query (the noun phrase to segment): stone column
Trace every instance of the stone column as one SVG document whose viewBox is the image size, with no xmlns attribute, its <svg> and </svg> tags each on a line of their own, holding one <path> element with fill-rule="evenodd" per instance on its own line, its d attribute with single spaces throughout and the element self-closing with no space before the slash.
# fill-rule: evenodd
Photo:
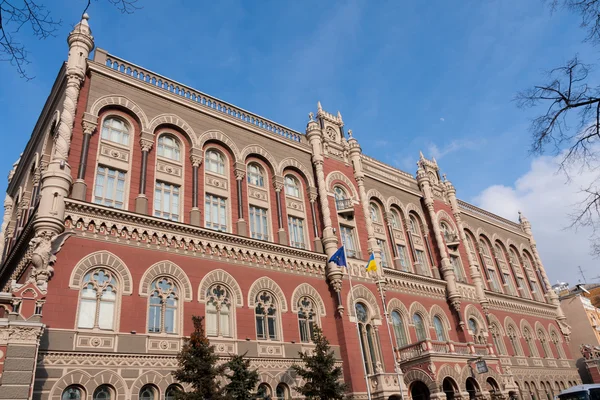
<svg viewBox="0 0 600 400">
<path fill-rule="evenodd" d="M 147 175 L 148 157 L 149 153 L 152 148 L 154 143 L 152 139 L 148 137 L 148 134 L 142 133 L 142 136 L 140 140 L 140 144 L 142 152 L 139 190 L 138 195 L 135 200 L 135 212 L 142 214 L 148 214 L 148 199 L 146 195 L 146 181 Z"/>
<path fill-rule="evenodd" d="M 244 236 L 248 236 L 248 230 L 247 223 L 244 218 L 244 209 L 245 209 L 242 189 L 243 181 L 246 173 L 245 164 L 235 166 L 236 187 L 237 193 L 238 211 L 237 232 L 240 235 Z"/>
<path fill-rule="evenodd" d="M 349 157 L 354 169 L 354 177 L 358 186 L 359 199 L 361 203 L 367 229 L 368 243 L 368 252 L 374 254 L 374 257 L 378 266 L 377 274 L 382 277 L 381 260 L 381 253 L 375 237 L 373 225 L 370 213 L 370 205 L 364 184 L 364 176 L 361 157 L 362 151 L 356 139 L 352 137 L 352 132 L 350 129 L 348 133 L 350 137 L 348 140 L 349 148 Z"/>
<path fill-rule="evenodd" d="M 441 266 L 440 270 L 442 277 L 446 282 L 447 290 L 447 298 L 452 307 L 456 312 L 459 318 L 461 328 L 465 327 L 460 311 L 461 297 L 456 284 L 456 279 L 453 268 L 449 259 L 446 248 L 439 225 L 437 224 L 437 220 L 434 208 L 434 202 L 429 175 L 424 170 L 420 164 L 417 173 L 417 181 L 423 193 L 425 203 L 433 229 L 438 250 L 441 257 Z"/>
<path fill-rule="evenodd" d="M 5 242 L 7 237 L 8 227 L 12 216 L 13 208 L 14 201 L 12 197 L 7 193 L 5 197 L 4 204 L 4 214 L 2 223 L 0 227 L 0 254 L 4 254 L 4 250 Z"/>
<path fill-rule="evenodd" d="M 319 235 L 318 224 L 316 217 L 315 203 L 318 197 L 317 190 L 315 187 L 309 187 L 309 193 L 310 209 L 313 222 L 313 229 L 314 237 L 313 250 L 316 252 L 323 253 L 323 244 L 321 240 Z"/>
<path fill-rule="evenodd" d="M 41 198 L 36 218 L 34 222 L 35 237 L 31 241 L 32 261 L 35 267 L 32 273 L 33 279 L 37 281 L 41 288 L 45 290 L 48 278 L 51 274 L 51 258 L 52 242 L 64 229 L 65 199 L 70 193 L 72 181 L 71 168 L 68 163 L 68 157 L 76 109 L 82 83 L 85 79 L 87 67 L 87 59 L 94 46 L 93 38 L 88 23 L 88 17 L 85 13 L 83 18 L 75 27 L 68 37 L 69 51 L 66 70 L 66 77 L 67 81 L 60 119 L 55 137 L 53 153 L 47 169 L 42 175 L 41 190 Z"/>
<path fill-rule="evenodd" d="M 84 137 L 83 138 L 83 143 L 79 163 L 77 178 L 73 186 L 71 197 L 80 200 L 85 200 L 86 196 L 87 188 L 85 181 L 85 176 L 88 156 L 90 139 L 97 127 L 97 117 L 87 113 L 85 113 L 82 123 Z"/>
<path fill-rule="evenodd" d="M 273 184 L 275 191 L 275 195 L 277 211 L 278 223 L 278 244 L 289 245 L 287 234 L 284 227 L 283 223 L 283 219 L 281 199 L 281 193 L 284 186 L 283 178 L 279 176 L 275 176 L 273 179 Z"/>
<path fill-rule="evenodd" d="M 519 220 L 523 231 L 528 236 L 534 261 L 536 264 L 543 278 L 543 283 L 548 289 L 546 295 L 550 303 L 556 306 L 556 318 L 563 334 L 568 338 L 570 337 L 570 328 L 566 321 L 566 317 L 560 305 L 560 302 L 558 296 L 555 291 L 551 289 L 551 285 L 538 252 L 536 242 L 534 238 L 529 220 L 519 211 Z M 540 287 L 542 284 L 540 281 Z"/>
<path fill-rule="evenodd" d="M 324 166 L 324 161 L 322 145 L 322 133 L 317 122 L 313 118 L 312 112 L 310 113 L 306 131 L 307 137 L 312 148 L 312 160 L 315 169 L 318 193 L 321 207 L 321 215 L 324 227 L 322 234 L 322 240 L 325 253 L 329 259 L 334 254 L 338 247 L 338 240 L 333 230 L 329 205 L 328 200 L 328 190 L 326 186 L 323 164 Z M 327 278 L 330 285 L 334 290 L 338 297 L 338 312 L 343 312 L 343 308 L 341 294 L 342 281 L 343 273 L 342 269 L 333 263 L 328 263 L 326 267 Z"/>
<path fill-rule="evenodd" d="M 456 195 L 456 190 L 452 184 L 447 180 L 445 183 L 452 211 L 457 224 L 461 242 L 466 247 L 466 251 L 471 278 L 475 287 L 477 297 L 486 315 L 488 315 L 489 301 L 485 295 L 484 286 L 479 268 L 478 267 L 477 260 L 473 259 L 473 255 L 468 247 L 468 242 L 462 221 L 460 208 L 459 208 Z M 477 243 L 473 243 L 473 246 L 477 246 Z M 475 248 L 474 251 L 478 251 Z"/>
<path fill-rule="evenodd" d="M 195 151 L 197 149 L 192 149 L 192 154 L 191 152 L 190 158 L 192 165 L 192 208 L 190 211 L 190 224 L 196 226 L 200 226 L 201 222 L 201 215 L 199 207 L 199 193 L 198 180 L 199 168 L 202 162 L 202 155 Z"/>
</svg>

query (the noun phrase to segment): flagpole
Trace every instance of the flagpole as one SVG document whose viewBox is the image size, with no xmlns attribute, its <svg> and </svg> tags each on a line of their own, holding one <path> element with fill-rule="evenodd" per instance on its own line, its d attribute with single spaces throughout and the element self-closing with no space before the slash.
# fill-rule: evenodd
<svg viewBox="0 0 600 400">
<path fill-rule="evenodd" d="M 351 276 L 351 272 L 348 265 L 346 254 L 345 246 L 342 245 L 346 270 L 348 274 L 352 304 L 353 309 L 350 311 L 351 315 L 353 311 L 355 315 L 355 320 L 361 357 L 363 362 L 363 369 L 365 376 L 365 380 L 367 391 L 368 399 L 371 400 L 372 399 L 368 375 L 366 367 L 366 356 L 363 350 L 361 335 L 360 331 L 358 318 L 356 314 L 356 301 L 354 296 Z"/>
<path fill-rule="evenodd" d="M 392 351 L 394 362 L 394 369 L 397 376 L 400 394 L 401 399 L 403 398 L 402 387 L 402 381 L 401 376 L 399 370 L 399 363 L 396 357 L 394 350 L 394 345 L 391 330 L 389 324 L 389 316 L 382 288 L 381 281 L 375 283 L 378 287 L 383 307 L 386 324 L 389 338 L 392 349 Z"/>
</svg>

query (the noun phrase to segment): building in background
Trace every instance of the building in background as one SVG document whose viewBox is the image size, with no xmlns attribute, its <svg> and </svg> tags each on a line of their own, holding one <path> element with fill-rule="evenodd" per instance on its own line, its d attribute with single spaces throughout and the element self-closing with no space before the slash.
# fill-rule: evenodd
<svg viewBox="0 0 600 400">
<path fill-rule="evenodd" d="M 325 111 L 319 103 L 315 115 L 311 112 L 303 134 L 96 49 L 93 61 L 87 58 L 94 45 L 86 15 L 69 36 L 69 57 L 62 67 L 25 150 L 9 176 L 3 223 L 3 260 L 0 270 L 0 398 L 171 399 L 174 388 L 181 387 L 171 376 L 184 337 L 192 330 L 191 315 L 206 315 L 206 331 L 218 354 L 245 353 L 260 372 L 259 396 L 283 399 L 295 397 L 296 377 L 289 371 L 299 352 L 311 349 L 310 331 L 319 324 L 335 349 L 354 398 L 471 399 L 519 397 L 533 400 L 550 399 L 563 388 L 581 382 L 566 342 L 572 333 L 544 270 L 527 218 L 516 224 L 458 199 L 453 185 L 440 173 L 437 161 L 420 156 L 416 177 L 363 154 L 357 138 L 345 131 L 342 116 Z M 348 269 L 326 261 L 343 243 L 348 257 Z M 379 266 L 375 273 L 364 270 L 371 253 Z"/>
</svg>

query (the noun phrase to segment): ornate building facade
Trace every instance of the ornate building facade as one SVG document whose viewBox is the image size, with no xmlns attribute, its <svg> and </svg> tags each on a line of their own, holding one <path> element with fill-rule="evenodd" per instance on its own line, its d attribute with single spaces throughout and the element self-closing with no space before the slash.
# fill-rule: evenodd
<svg viewBox="0 0 600 400">
<path fill-rule="evenodd" d="M 364 155 L 356 137 L 344 129 L 343 116 L 326 112 L 319 103 L 316 114 L 310 113 L 305 132 L 297 132 L 97 49 L 93 59 L 87 59 L 94 43 L 86 15 L 69 36 L 69 55 L 58 76 L 25 150 L 10 173 L 2 229 L 3 260 L 0 270 L 0 399 L 170 399 L 178 384 L 171 376 L 184 337 L 192 331 L 191 315 L 206 316 L 206 331 L 220 356 L 245 352 L 261 375 L 260 396 L 285 399 L 297 397 L 290 366 L 298 361 L 298 352 L 311 348 L 310 331 L 319 325 L 333 346 L 354 398 L 471 399 L 519 397 L 540 400 L 580 381 L 567 345 L 570 331 L 544 269 L 526 217 L 516 224 L 458 199 L 453 184 L 440 174 L 437 162 L 421 155 L 415 177 Z M 348 258 L 348 269 L 326 261 L 344 243 Z M 379 270 L 366 273 L 365 263 L 374 253 Z"/>
</svg>

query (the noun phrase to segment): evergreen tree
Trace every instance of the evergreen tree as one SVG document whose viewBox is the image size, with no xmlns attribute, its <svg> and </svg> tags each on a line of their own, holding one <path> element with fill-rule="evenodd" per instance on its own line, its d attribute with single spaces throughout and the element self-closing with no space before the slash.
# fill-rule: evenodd
<svg viewBox="0 0 600 400">
<path fill-rule="evenodd" d="M 317 345 L 311 354 L 300 352 L 299 355 L 305 366 L 292 365 L 292 369 L 305 380 L 304 386 L 295 386 L 296 390 L 310 400 L 342 400 L 347 389 L 347 385 L 341 381 L 342 377 L 342 371 L 341 367 L 335 365 L 335 360 L 333 352 L 330 348 L 329 343 L 323 334 L 320 328 L 315 327 L 312 341 Z"/>
<path fill-rule="evenodd" d="M 177 357 L 179 368 L 171 374 L 180 382 L 190 384 L 194 390 L 186 393 L 178 393 L 177 398 L 181 400 L 219 400 L 223 398 L 217 378 L 223 375 L 223 368 L 216 365 L 219 359 L 205 334 L 203 324 L 204 317 L 192 316 L 194 330 L 180 352 Z"/>
<path fill-rule="evenodd" d="M 256 394 L 254 389 L 259 381 L 259 375 L 256 369 L 250 369 L 250 360 L 245 358 L 245 355 L 234 355 L 232 359 L 227 363 L 225 364 L 225 368 L 229 370 L 232 374 L 224 374 L 230 381 L 224 388 L 224 393 L 227 399 L 246 400 L 252 400 L 256 398 Z"/>
</svg>

